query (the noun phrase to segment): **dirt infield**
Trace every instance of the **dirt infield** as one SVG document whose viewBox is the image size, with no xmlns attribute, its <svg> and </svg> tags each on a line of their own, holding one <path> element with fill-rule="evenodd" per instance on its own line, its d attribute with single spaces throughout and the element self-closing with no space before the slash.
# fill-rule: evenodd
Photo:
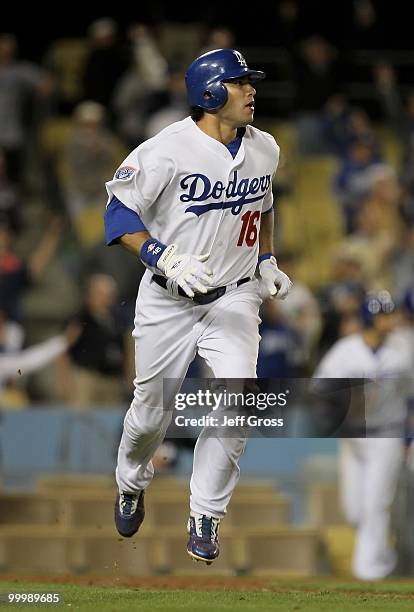
<svg viewBox="0 0 414 612">
<path fill-rule="evenodd" d="M 240 590 L 253 591 L 274 590 L 275 578 L 239 577 L 207 576 L 154 576 L 132 577 L 84 576 L 68 575 L 62 576 L 14 574 L 1 574 L 0 582 L 27 582 L 57 584 L 67 584 L 90 586 L 127 587 L 140 589 L 175 590 L 209 590 L 213 591 L 220 590 Z"/>
<path fill-rule="evenodd" d="M 197 576 L 193 575 L 173 576 L 152 576 L 130 577 L 97 576 L 87 575 L 81 576 L 71 575 L 59 576 L 15 574 L 1 574 L 0 579 L 0 587 L 2 582 L 12 582 L 19 584 L 26 582 L 36 583 L 61 584 L 95 587 L 111 587 L 135 589 L 139 590 L 144 589 L 162 591 L 232 591 L 284 593 L 295 591 L 306 593 L 320 593 L 331 588 L 338 593 L 346 593 L 348 597 L 359 597 L 370 593 L 385 598 L 395 596 L 398 591 L 398 580 L 394 580 L 388 586 L 386 581 L 379 583 L 381 587 L 377 590 L 378 583 L 366 583 L 366 584 L 350 579 L 341 580 L 338 585 L 338 578 L 322 576 L 311 578 L 273 577 L 233 576 Z M 413 592 L 398 593 L 400 598 L 414 601 L 414 583 L 410 581 Z M 401 579 L 401 585 L 407 585 L 407 579 Z"/>
</svg>

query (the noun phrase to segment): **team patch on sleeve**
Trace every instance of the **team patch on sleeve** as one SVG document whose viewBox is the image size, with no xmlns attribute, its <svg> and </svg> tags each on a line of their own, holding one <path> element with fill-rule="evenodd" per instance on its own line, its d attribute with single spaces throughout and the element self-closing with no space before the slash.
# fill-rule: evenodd
<svg viewBox="0 0 414 612">
<path fill-rule="evenodd" d="M 123 166 L 118 169 L 115 174 L 115 179 L 127 180 L 128 179 L 136 172 L 136 168 L 129 166 Z"/>
</svg>

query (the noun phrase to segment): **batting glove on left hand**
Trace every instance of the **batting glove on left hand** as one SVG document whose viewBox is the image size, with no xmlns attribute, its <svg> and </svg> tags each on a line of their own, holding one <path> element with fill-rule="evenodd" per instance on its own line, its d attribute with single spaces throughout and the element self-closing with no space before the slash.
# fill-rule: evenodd
<svg viewBox="0 0 414 612">
<path fill-rule="evenodd" d="M 290 278 L 282 271 L 278 268 L 276 259 L 273 255 L 271 257 L 262 261 L 259 265 L 261 293 L 263 298 L 270 297 L 270 298 L 285 299 L 292 285 Z"/>
<path fill-rule="evenodd" d="M 157 266 L 167 278 L 174 280 L 178 286 L 182 288 L 188 297 L 193 298 L 195 293 L 206 293 L 211 286 L 213 281 L 213 273 L 209 267 L 204 263 L 208 258 L 208 254 L 197 256 L 188 253 L 176 254 L 177 245 L 171 243 L 166 249 L 158 261 Z"/>
</svg>

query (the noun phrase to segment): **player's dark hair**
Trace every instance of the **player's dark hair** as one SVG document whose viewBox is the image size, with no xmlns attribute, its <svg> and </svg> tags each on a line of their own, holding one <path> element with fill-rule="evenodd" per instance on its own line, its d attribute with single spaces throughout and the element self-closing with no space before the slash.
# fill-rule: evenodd
<svg viewBox="0 0 414 612">
<path fill-rule="evenodd" d="M 196 106 L 192 106 L 190 110 L 190 114 L 193 121 L 198 122 L 203 116 L 205 111 L 200 107 Z"/>
</svg>

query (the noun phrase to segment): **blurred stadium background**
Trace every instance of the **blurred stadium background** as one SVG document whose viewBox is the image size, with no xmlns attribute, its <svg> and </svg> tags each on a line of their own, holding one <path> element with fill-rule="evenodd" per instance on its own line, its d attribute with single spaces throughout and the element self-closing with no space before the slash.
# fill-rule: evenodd
<svg viewBox="0 0 414 612">
<path fill-rule="evenodd" d="M 155 459 L 158 473 L 148 496 L 147 518 L 137 540 L 120 542 L 112 524 L 115 452 L 132 389 L 133 348 L 130 336 L 136 292 L 144 267 L 119 248 L 105 248 L 102 217 L 106 198 L 104 186 L 128 150 L 187 114 L 183 76 L 187 64 L 204 50 L 228 46 L 243 50 L 250 66 L 265 70 L 269 77 L 258 89 L 255 125 L 272 133 L 281 147 L 281 160 L 274 187 L 276 203 L 276 250 L 281 267 L 295 280 L 295 288 L 286 303 L 264 306 L 259 376 L 308 376 L 335 340 L 360 328 L 359 307 L 366 290 L 387 288 L 399 303 L 407 305 L 414 289 L 414 92 L 410 21 L 390 3 L 361 0 L 334 4 L 283 0 L 276 3 L 256 3 L 253 17 L 213 3 L 196 9 L 161 2 L 115 17 L 83 14 L 82 21 L 70 15 L 55 27 L 30 34 L 28 25 L 5 21 L 0 36 L 0 437 L 0 570 L 6 572 L 136 574 L 202 572 L 188 561 L 184 547 L 193 442 L 169 439 Z M 226 574 L 349 575 L 353 530 L 345 524 L 337 500 L 336 439 L 255 439 L 251 440 L 241 463 L 242 478 L 222 527 L 223 552 L 213 571 Z M 394 513 L 394 529 L 400 557 L 399 572 L 409 576 L 414 570 L 412 469 L 408 463 L 402 475 Z M 53 350 L 43 342 L 63 333 L 71 347 L 46 366 L 26 376 L 24 370 L 10 374 L 5 364 L 25 348 L 37 345 L 52 359 Z M 201 374 L 203 365 L 195 362 L 190 374 Z"/>
</svg>

